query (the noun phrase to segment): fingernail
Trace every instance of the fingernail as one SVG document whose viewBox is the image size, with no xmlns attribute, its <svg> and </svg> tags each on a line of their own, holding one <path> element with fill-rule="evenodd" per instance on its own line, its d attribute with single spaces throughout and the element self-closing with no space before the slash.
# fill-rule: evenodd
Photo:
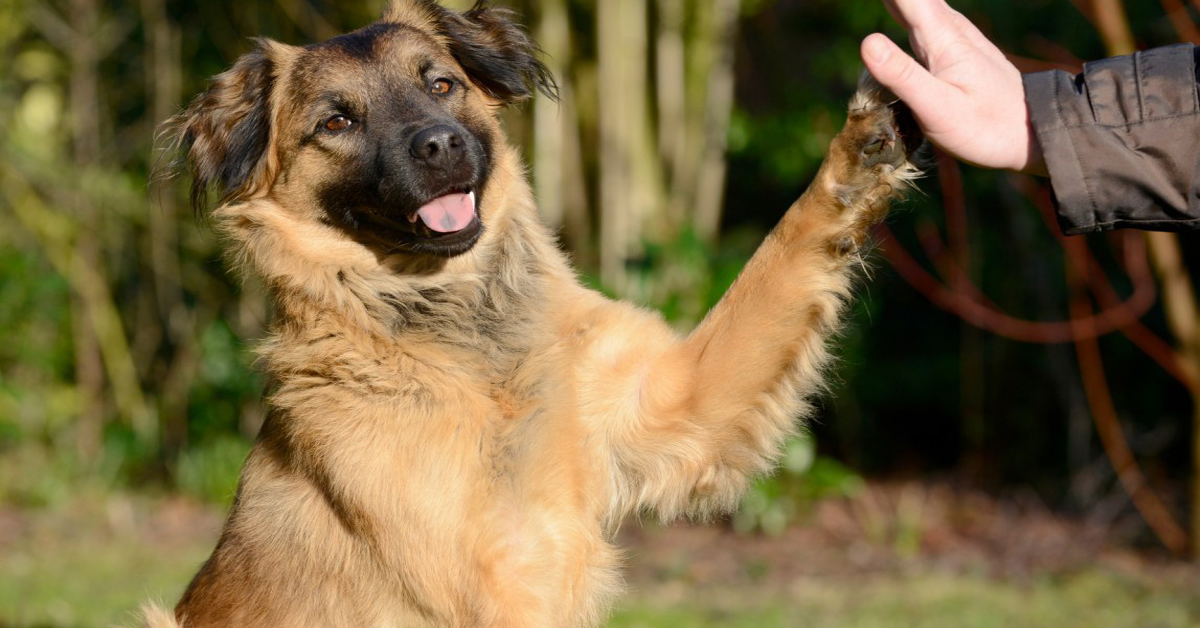
<svg viewBox="0 0 1200 628">
<path fill-rule="evenodd" d="M 869 37 L 867 42 L 866 51 L 873 61 L 879 64 L 883 64 L 887 62 L 891 55 L 891 48 L 884 39 L 884 36 L 876 34 Z"/>
</svg>

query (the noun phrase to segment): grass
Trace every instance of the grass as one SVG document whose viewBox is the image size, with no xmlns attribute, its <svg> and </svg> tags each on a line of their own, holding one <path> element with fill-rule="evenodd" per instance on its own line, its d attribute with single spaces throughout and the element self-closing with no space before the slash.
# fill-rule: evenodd
<svg viewBox="0 0 1200 628">
<path fill-rule="evenodd" d="M 1098 568 L 1060 577 L 1044 577 L 1028 583 L 1005 582 L 984 577 L 965 577 L 935 573 L 873 577 L 863 581 L 809 581 L 796 584 L 788 594 L 764 597 L 745 592 L 713 592 L 709 595 L 661 599 L 636 598 L 627 602 L 609 624 L 609 628 L 776 628 L 803 626 L 810 628 L 1059 628 L 1193 628 L 1200 624 L 1200 591 L 1163 582 L 1147 582 Z"/>
<path fill-rule="evenodd" d="M 136 625 L 134 611 L 144 600 L 173 600 L 178 598 L 191 575 L 206 556 L 207 549 L 191 548 L 181 552 L 164 553 L 159 549 L 128 544 L 108 547 L 69 541 L 54 552 L 17 551 L 0 558 L 0 573 L 4 574 L 0 588 L 0 626 L 17 628 L 50 627 L 73 628 Z"/>
<path fill-rule="evenodd" d="M 694 585 L 683 578 L 631 583 L 632 592 L 623 599 L 608 628 L 767 628 L 803 626 L 814 628 L 995 628 L 1018 626 L 1025 628 L 1194 628 L 1200 625 L 1200 579 L 1180 568 L 1167 573 L 1132 562 L 1126 565 L 1096 565 L 1066 573 L 1010 580 L 943 571 L 930 567 L 861 576 L 803 576 L 794 581 L 732 586 Z M 135 625 L 133 612 L 144 599 L 174 600 L 211 548 L 220 519 L 212 510 L 185 502 L 105 497 L 32 512 L 16 512 L 0 507 L 0 628 L 98 628 Z"/>
<path fill-rule="evenodd" d="M 193 573 L 207 556 L 214 541 L 212 525 L 202 524 L 195 535 L 187 531 L 196 524 L 186 519 L 195 508 L 185 508 L 174 517 L 163 517 L 153 514 L 153 505 L 137 500 L 106 498 L 16 516 L 0 508 L 0 628 L 101 628 L 136 625 L 134 611 L 145 600 L 176 600 Z M 159 529 L 163 526 L 174 528 L 168 532 Z"/>
</svg>

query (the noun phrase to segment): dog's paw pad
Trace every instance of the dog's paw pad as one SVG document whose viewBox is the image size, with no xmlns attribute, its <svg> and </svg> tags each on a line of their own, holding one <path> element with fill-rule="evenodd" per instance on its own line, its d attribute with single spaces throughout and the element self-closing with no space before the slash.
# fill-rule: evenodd
<svg viewBox="0 0 1200 628">
<path fill-rule="evenodd" d="M 868 73 L 864 72 L 860 79 L 858 89 L 850 103 L 846 129 L 847 140 L 858 149 L 858 162 L 868 168 L 884 164 L 899 168 L 911 161 L 911 156 L 920 148 L 924 140 L 909 108 L 883 87 Z"/>
<path fill-rule="evenodd" d="M 924 140 L 908 108 L 880 85 L 868 74 L 864 73 L 857 92 L 850 103 L 846 124 L 830 151 L 835 189 L 839 190 L 839 202 L 847 207 L 860 203 L 873 204 L 891 197 L 919 175 L 920 170 L 914 163 L 914 154 L 922 145 Z"/>
<path fill-rule="evenodd" d="M 907 159 L 903 144 L 899 139 L 897 132 L 891 125 L 881 124 L 872 132 L 867 133 L 860 151 L 860 159 L 864 166 L 871 167 L 881 164 L 887 164 L 897 167 L 903 166 Z"/>
<path fill-rule="evenodd" d="M 844 256 L 861 244 L 870 225 L 883 219 L 892 200 L 900 196 L 921 173 L 913 156 L 925 141 L 908 109 L 868 75 L 864 75 L 857 92 L 851 101 L 845 125 L 830 147 L 822 172 L 825 189 L 833 194 L 840 221 L 848 227 L 844 240 L 833 247 L 836 255 Z"/>
</svg>

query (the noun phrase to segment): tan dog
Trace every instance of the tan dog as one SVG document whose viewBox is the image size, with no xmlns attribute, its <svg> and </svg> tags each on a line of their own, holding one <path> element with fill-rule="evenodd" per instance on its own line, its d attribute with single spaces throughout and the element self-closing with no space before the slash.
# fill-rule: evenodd
<svg viewBox="0 0 1200 628">
<path fill-rule="evenodd" d="M 582 288 L 538 216 L 522 164 L 499 130 L 497 109 L 554 84 L 507 12 L 482 6 L 460 15 L 426 0 L 395 0 L 380 23 L 303 49 L 262 40 L 175 120 L 189 159 L 198 204 L 212 187 L 221 195 L 214 217 L 236 253 L 237 264 L 261 274 L 276 303 L 277 319 L 260 352 L 270 379 L 270 415 L 244 467 L 235 503 L 215 552 L 196 576 L 172 615 L 150 608 L 146 621 L 153 627 L 578 627 L 599 625 L 620 585 L 620 553 L 610 541 L 618 524 L 631 513 L 653 511 L 663 518 L 729 512 L 750 479 L 769 470 L 783 439 L 794 432 L 830 358 L 825 347 L 846 302 L 865 232 L 915 170 L 906 159 L 906 142 L 878 91 L 861 90 L 812 187 L 785 215 L 723 300 L 691 335 L 679 338 L 658 315 Z"/>
</svg>

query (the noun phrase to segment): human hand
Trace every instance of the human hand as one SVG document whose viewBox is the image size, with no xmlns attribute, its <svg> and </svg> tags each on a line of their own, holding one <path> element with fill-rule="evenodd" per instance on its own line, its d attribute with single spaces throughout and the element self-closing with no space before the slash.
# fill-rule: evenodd
<svg viewBox="0 0 1200 628">
<path fill-rule="evenodd" d="M 882 34 L 874 33 L 862 41 L 861 52 L 864 63 L 875 78 L 909 106 L 927 138 L 955 157 L 980 166 L 1045 174 L 1045 168 L 1040 147 L 1029 121 L 1020 71 L 969 20 L 946 4 L 945 0 L 884 0 L 892 14 L 909 32 L 912 48 L 924 67 Z"/>
</svg>

